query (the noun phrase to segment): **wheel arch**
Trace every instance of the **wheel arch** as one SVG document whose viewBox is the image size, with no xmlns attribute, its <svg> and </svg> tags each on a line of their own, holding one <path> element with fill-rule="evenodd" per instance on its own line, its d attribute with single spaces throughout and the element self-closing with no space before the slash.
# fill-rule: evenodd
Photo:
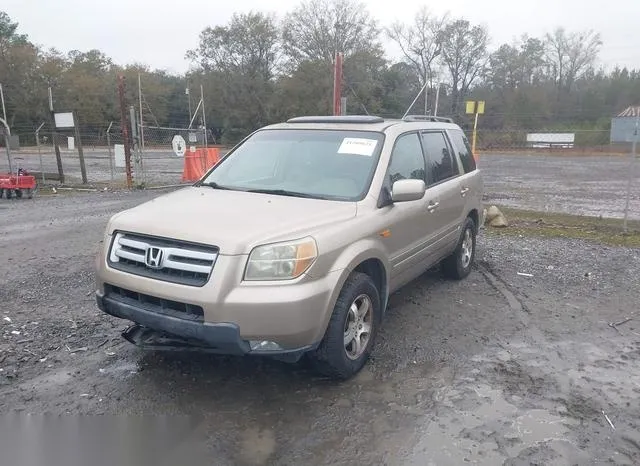
<svg viewBox="0 0 640 466">
<path fill-rule="evenodd" d="M 479 214 L 478 210 L 474 208 L 467 214 L 467 218 L 469 218 L 474 222 L 475 228 L 475 232 L 477 233 L 478 232 L 480 228 L 480 224 L 479 223 L 480 221 Z"/>
<path fill-rule="evenodd" d="M 383 262 L 377 258 L 371 258 L 363 261 L 354 268 L 353 271 L 363 273 L 369 276 L 374 282 L 380 294 L 381 305 L 383 314 L 385 313 L 388 301 L 388 288 L 389 288 L 387 271 Z"/>
</svg>

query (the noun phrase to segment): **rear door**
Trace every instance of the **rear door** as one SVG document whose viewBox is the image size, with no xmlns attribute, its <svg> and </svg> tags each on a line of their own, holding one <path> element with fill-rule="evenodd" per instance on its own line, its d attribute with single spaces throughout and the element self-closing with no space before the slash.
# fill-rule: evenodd
<svg viewBox="0 0 640 466">
<path fill-rule="evenodd" d="M 460 191 L 465 201 L 464 213 L 469 212 L 474 208 L 479 210 L 482 204 L 483 187 L 483 183 L 480 171 L 477 166 L 468 140 L 461 129 L 447 130 L 448 135 L 453 146 L 453 150 L 460 162 L 462 174 L 459 178 Z"/>
<path fill-rule="evenodd" d="M 465 203 L 465 194 L 461 191 L 460 180 L 460 166 L 444 131 L 422 131 L 421 136 L 427 162 L 427 178 L 428 182 L 427 197 L 430 191 L 437 192 L 437 206 L 432 211 L 432 220 L 438 224 L 433 225 L 434 234 L 428 248 L 427 254 L 430 260 L 436 260 L 440 259 L 449 253 L 459 239 L 461 222 L 464 214 Z"/>
</svg>

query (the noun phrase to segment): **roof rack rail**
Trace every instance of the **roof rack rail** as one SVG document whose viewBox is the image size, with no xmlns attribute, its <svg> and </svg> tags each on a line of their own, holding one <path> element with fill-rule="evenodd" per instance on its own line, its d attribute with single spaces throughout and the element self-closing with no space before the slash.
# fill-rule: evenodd
<svg viewBox="0 0 640 466">
<path fill-rule="evenodd" d="M 287 120 L 287 123 L 340 123 L 363 124 L 369 124 L 382 123 L 386 120 L 378 116 L 362 115 L 342 115 L 340 116 L 307 116 L 295 117 Z"/>
<path fill-rule="evenodd" d="M 409 115 L 402 119 L 404 120 L 402 121 L 409 122 L 424 121 L 435 122 L 454 123 L 453 119 L 448 117 L 442 117 L 430 115 Z"/>
</svg>

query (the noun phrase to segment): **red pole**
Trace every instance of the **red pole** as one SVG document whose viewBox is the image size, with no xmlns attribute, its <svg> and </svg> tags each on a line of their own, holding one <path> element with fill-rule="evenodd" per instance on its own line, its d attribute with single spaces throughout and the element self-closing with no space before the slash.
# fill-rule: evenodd
<svg viewBox="0 0 640 466">
<path fill-rule="evenodd" d="M 335 56 L 334 71 L 334 78 L 333 101 L 333 114 L 337 116 L 337 115 L 341 115 L 341 100 L 342 78 L 342 73 L 343 69 L 342 64 L 342 53 L 336 52 Z"/>
</svg>

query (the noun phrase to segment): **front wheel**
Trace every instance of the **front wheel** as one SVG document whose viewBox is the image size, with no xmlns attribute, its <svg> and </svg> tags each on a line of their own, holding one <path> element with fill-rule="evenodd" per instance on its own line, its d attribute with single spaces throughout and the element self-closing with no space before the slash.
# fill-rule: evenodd
<svg viewBox="0 0 640 466">
<path fill-rule="evenodd" d="M 345 380 L 357 374 L 368 360 L 381 317 L 380 293 L 372 279 L 366 274 L 355 272 L 348 278 L 341 291 L 336 303 L 324 337 L 319 347 L 310 357 L 316 368 L 322 374 L 336 379 Z"/>
<path fill-rule="evenodd" d="M 475 259 L 476 245 L 476 227 L 474 222 L 471 218 L 467 218 L 463 224 L 462 233 L 457 246 L 453 253 L 442 262 L 443 273 L 449 278 L 456 280 L 461 280 L 467 277 L 470 272 Z"/>
</svg>

